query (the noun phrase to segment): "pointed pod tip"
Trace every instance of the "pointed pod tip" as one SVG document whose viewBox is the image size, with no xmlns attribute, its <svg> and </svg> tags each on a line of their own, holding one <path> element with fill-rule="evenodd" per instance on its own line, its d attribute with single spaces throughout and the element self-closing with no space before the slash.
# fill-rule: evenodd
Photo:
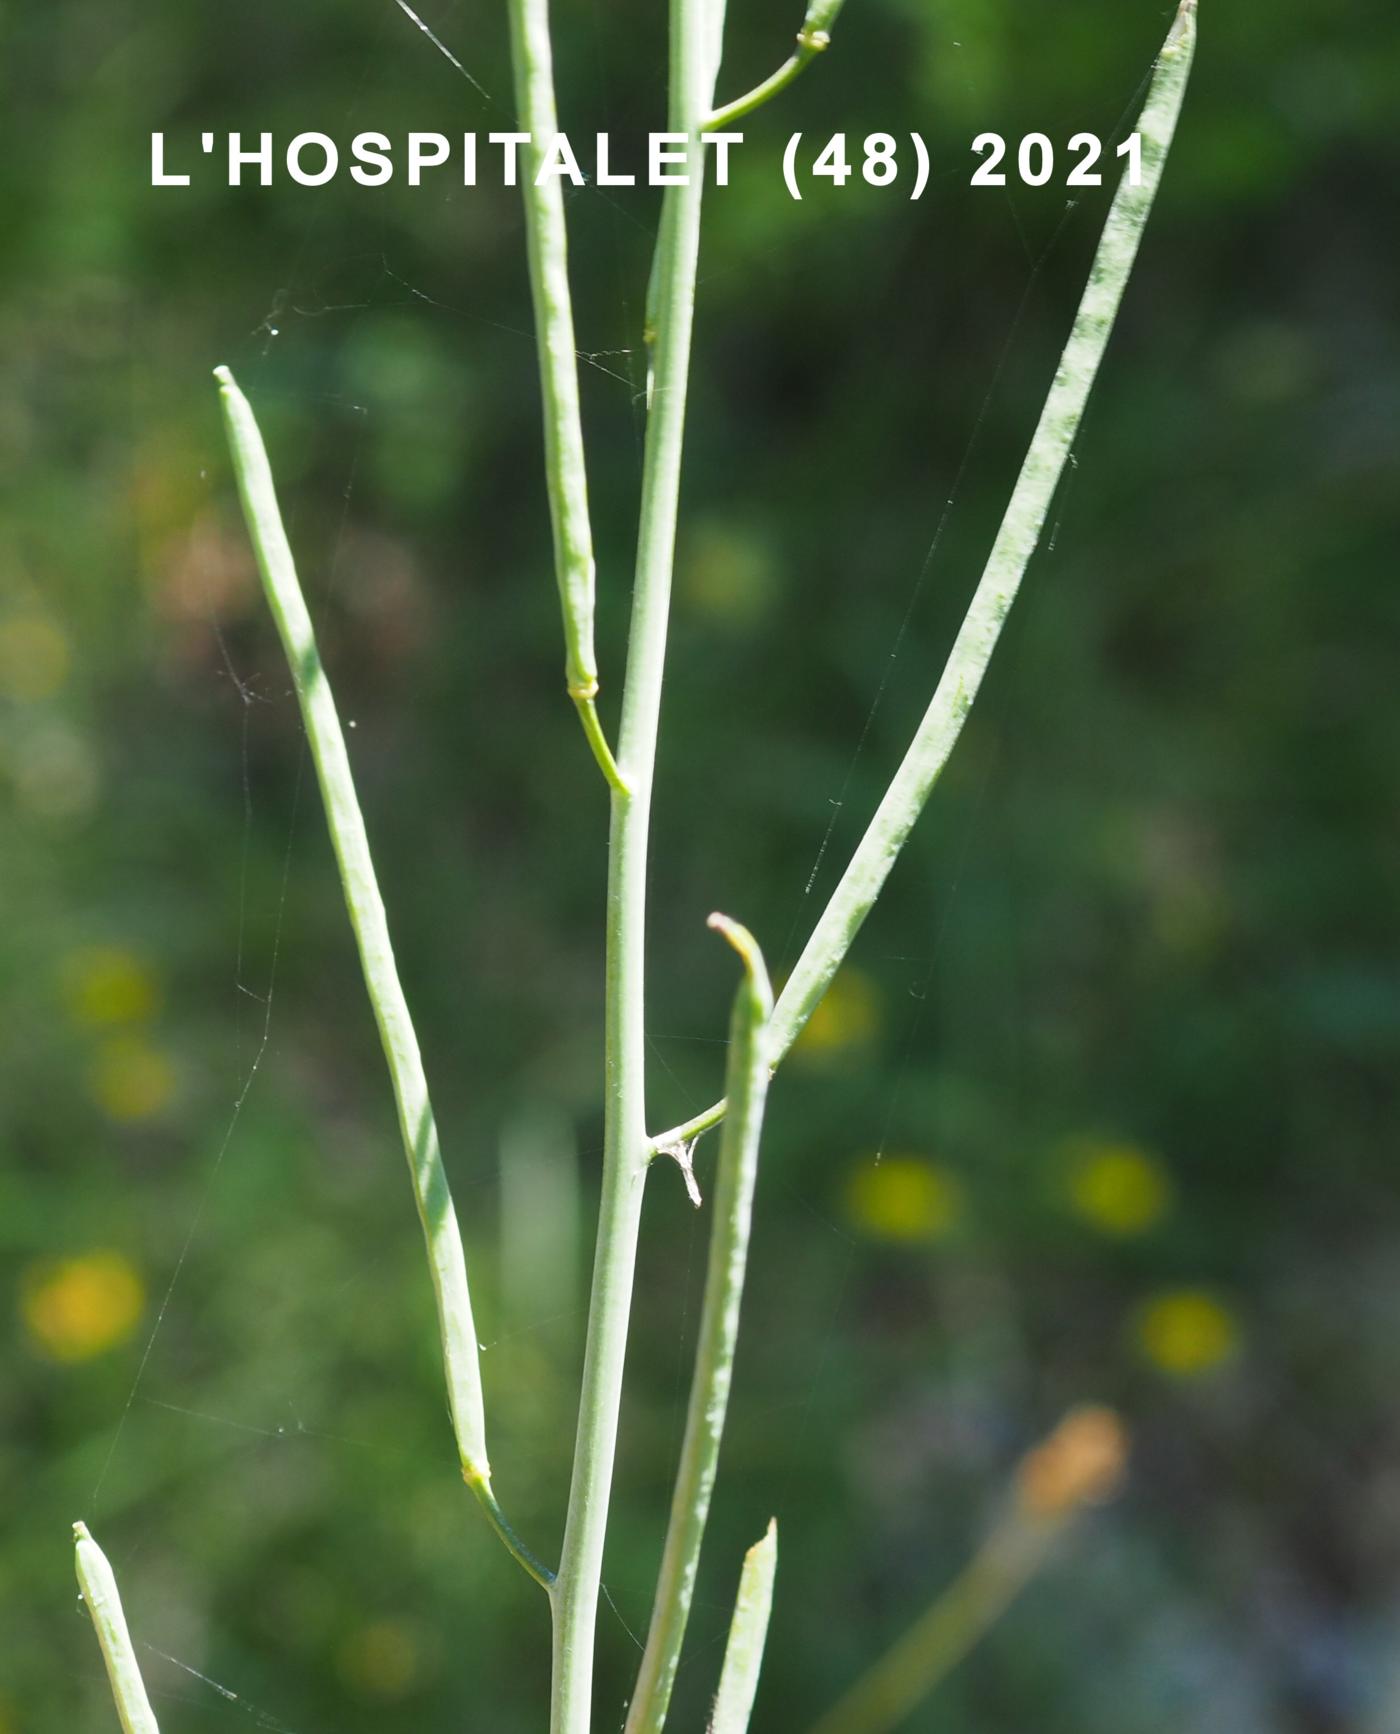
<svg viewBox="0 0 1400 1734">
<path fill-rule="evenodd" d="M 213 376 L 223 389 L 237 388 L 230 369 L 225 364 L 220 364 L 213 369 Z"/>
<path fill-rule="evenodd" d="M 745 1555 L 745 1567 L 755 1568 L 764 1562 L 776 1558 L 777 1552 L 778 1530 L 776 1517 L 772 1517 L 769 1522 L 764 1534 L 747 1549 Z"/>
<path fill-rule="evenodd" d="M 75 1542 L 91 1541 L 91 1535 L 84 1521 L 75 1521 L 72 1526 Z"/>
<path fill-rule="evenodd" d="M 714 912 L 707 918 L 707 926 L 722 935 L 740 956 L 749 972 L 753 972 L 755 961 L 762 959 L 756 940 L 746 927 L 720 912 Z"/>
<path fill-rule="evenodd" d="M 752 933 L 743 925 L 719 912 L 709 915 L 707 926 L 721 934 L 739 955 L 748 981 L 758 1001 L 762 1017 L 767 1018 L 771 1014 L 772 992 L 767 969 L 762 951 Z"/>
</svg>

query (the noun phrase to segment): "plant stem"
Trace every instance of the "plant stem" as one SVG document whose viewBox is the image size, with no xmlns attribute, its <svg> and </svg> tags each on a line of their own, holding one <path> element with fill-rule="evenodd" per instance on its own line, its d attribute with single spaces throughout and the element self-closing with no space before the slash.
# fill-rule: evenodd
<svg viewBox="0 0 1400 1734">
<path fill-rule="evenodd" d="M 125 1618 L 116 1581 L 109 1562 L 82 1522 L 74 1523 L 76 1575 L 101 1648 L 118 1714 L 125 1734 L 159 1734 L 157 1722 L 142 1679 Z"/>
<path fill-rule="evenodd" d="M 555 174 L 537 185 L 537 172 L 558 129 L 552 65 L 548 0 L 510 0 L 509 13 L 518 118 L 531 139 L 521 153 L 521 177 L 527 227 L 527 247 L 542 392 L 547 485 L 566 646 L 566 682 L 594 756 L 614 793 L 623 790 L 620 775 L 596 713 L 597 671 L 594 644 L 595 568 L 578 389 L 578 369 L 567 261 L 567 238 L 561 178 Z"/>
<path fill-rule="evenodd" d="M 746 1734 L 757 1690 L 772 1603 L 777 1557 L 777 1520 L 771 1520 L 767 1532 L 745 1555 L 713 1713 L 707 1734 Z"/>
<path fill-rule="evenodd" d="M 1184 0 L 1161 54 L 1137 129 L 1142 135 L 1142 183 L 1131 186 L 1127 170 L 1119 184 L 1074 323 L 993 548 L 932 699 L 913 740 L 778 999 L 770 1026 L 768 1059 L 777 1068 L 820 1001 L 881 890 L 959 736 L 1039 537 L 1078 431 L 1159 186 L 1187 84 L 1196 37 L 1196 0 Z M 723 1101 L 653 1139 L 653 1150 L 692 1138 L 724 1117 Z"/>
<path fill-rule="evenodd" d="M 266 594 L 294 682 L 368 992 L 387 1062 L 435 1293 L 451 1416 L 463 1475 L 510 1553 L 541 1583 L 548 1585 L 549 1575 L 518 1541 L 492 1494 L 477 1343 L 461 1237 L 443 1163 L 418 1043 L 401 985 L 336 705 L 321 659 L 280 512 L 266 450 L 250 406 L 226 366 L 215 369 L 243 509 Z"/>
<path fill-rule="evenodd" d="M 1011 1497 L 999 1520 L 962 1573 L 819 1721 L 811 1734 L 885 1734 L 899 1724 L 987 1631 L 1046 1560 L 1054 1541 L 1086 1506 L 1100 1503 L 1120 1488 L 1127 1460 L 1128 1438 L 1119 1416 L 1100 1405 L 1081 1405 L 1067 1413 L 1053 1431 L 1021 1459 L 1014 1478 Z"/>
<path fill-rule="evenodd" d="M 809 1734 L 886 1734 L 901 1723 L 998 1620 L 1042 1564 L 1058 1524 L 1032 1521 L 1014 1514 L 993 1532 L 959 1576 L 897 1641 L 815 1725 Z"/>
<path fill-rule="evenodd" d="M 830 32 L 845 0 L 812 0 L 796 39 L 796 49 L 786 62 L 752 90 L 711 113 L 703 123 L 705 131 L 716 131 L 727 127 L 765 104 L 795 80 L 818 55 L 830 46 Z"/>
<path fill-rule="evenodd" d="M 626 1734 L 662 1734 L 688 1620 L 717 1466 L 732 1377 L 748 1251 L 763 1112 L 769 1077 L 763 1038 L 773 999 L 761 953 L 748 932 L 722 916 L 712 915 L 709 924 L 724 934 L 743 959 L 745 974 L 736 996 L 731 1020 L 727 1070 L 728 1098 L 735 1108 L 726 1121 L 716 1172 L 709 1260 L 686 1423 L 650 1628 L 626 1725 Z"/>
<path fill-rule="evenodd" d="M 645 1006 L 646 877 L 651 803 L 677 518 L 704 170 L 699 128 L 710 98 L 714 19 L 704 0 L 670 0 L 671 61 L 667 128 L 689 138 L 688 183 L 667 188 L 662 210 L 656 280 L 655 387 L 646 432 L 637 562 L 619 741 L 619 763 L 626 790 L 613 789 L 611 809 L 605 1000 L 606 1083 L 603 1182 L 570 1499 L 554 1601 L 553 1734 L 589 1734 L 595 1626 L 618 1424 L 642 1197 L 649 1159 L 645 1093 Z"/>
</svg>

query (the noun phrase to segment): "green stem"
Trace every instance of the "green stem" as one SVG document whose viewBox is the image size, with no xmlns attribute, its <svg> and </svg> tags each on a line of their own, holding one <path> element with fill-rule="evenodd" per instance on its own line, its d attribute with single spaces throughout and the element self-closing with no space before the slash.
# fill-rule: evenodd
<svg viewBox="0 0 1400 1734">
<path fill-rule="evenodd" d="M 500 1533 L 499 1509 L 491 1495 L 478 1350 L 460 1230 L 450 1194 L 418 1043 L 401 985 L 335 700 L 321 660 L 280 512 L 268 458 L 251 408 L 226 366 L 215 369 L 243 509 L 267 597 L 294 682 L 368 992 L 388 1066 L 435 1293 L 450 1409 L 462 1472 Z M 539 1579 L 541 1570 L 508 1540 L 512 1553 Z"/>
<path fill-rule="evenodd" d="M 830 32 L 845 0 L 815 0 L 809 7 L 796 39 L 796 49 L 786 62 L 771 75 L 747 93 L 711 113 L 702 124 L 706 132 L 722 130 L 765 104 L 793 82 L 820 53 L 830 46 Z"/>
<path fill-rule="evenodd" d="M 777 1520 L 771 1520 L 766 1535 L 746 1552 L 728 1637 L 719 1686 L 707 1734 L 746 1734 L 758 1685 L 771 1609 L 777 1560 Z"/>
<path fill-rule="evenodd" d="M 554 175 L 537 185 L 537 172 L 558 131 L 547 0 L 510 0 L 509 12 L 518 117 L 531 139 L 521 152 L 521 179 L 526 218 L 528 263 L 535 315 L 542 394 L 547 484 L 566 647 L 566 682 L 594 756 L 614 793 L 624 787 L 593 704 L 598 682 L 594 643 L 595 568 L 578 389 L 578 369 L 567 261 L 567 238 L 561 177 Z"/>
<path fill-rule="evenodd" d="M 649 1157 L 645 1101 L 645 994 L 646 882 L 651 802 L 668 622 L 698 256 L 704 163 L 699 134 L 713 75 L 713 14 L 703 0 L 670 0 L 671 58 L 668 128 L 689 138 L 688 184 L 668 186 L 662 209 L 656 282 L 655 383 L 645 442 L 638 552 L 619 742 L 619 765 L 628 791 L 613 790 L 606 923 L 607 955 L 605 994 L 606 1087 L 603 1180 L 573 1473 L 555 1602 L 552 1734 L 589 1734 L 595 1625 L 615 1452 L 642 1198 Z"/>
<path fill-rule="evenodd" d="M 118 1714 L 125 1734 L 159 1734 L 158 1725 L 146 1693 L 125 1618 L 116 1581 L 109 1562 L 82 1522 L 74 1523 L 76 1575 L 101 1648 Z"/>
<path fill-rule="evenodd" d="M 662 1734 L 688 1620 L 717 1466 L 732 1377 L 748 1251 L 761 1128 L 769 1074 L 765 1059 L 764 1033 L 773 998 L 760 951 L 749 933 L 724 917 L 713 914 L 709 924 L 724 934 L 743 959 L 745 971 L 732 1012 L 727 1069 L 728 1097 L 735 1109 L 726 1121 L 716 1172 L 708 1267 L 685 1430 L 649 1633 L 627 1722 L 625 1734 Z"/>
<path fill-rule="evenodd" d="M 510 1523 L 495 1496 L 489 1483 L 467 1476 L 468 1484 L 492 1527 L 510 1554 L 541 1587 L 552 1593 L 556 1575 L 539 1560 L 523 1541 Z"/>
<path fill-rule="evenodd" d="M 1161 54 L 1137 129 L 1142 135 L 1142 183 L 1132 186 L 1125 171 L 1108 216 L 1084 295 L 993 548 L 941 678 L 916 735 L 780 995 L 770 1027 L 768 1061 L 775 1069 L 789 1050 L 825 992 L 877 898 L 962 729 L 1041 531 L 1076 437 L 1159 186 L 1187 84 L 1196 39 L 1196 0 L 1184 0 Z M 720 1102 L 653 1140 L 654 1150 L 692 1138 L 722 1119 L 726 1106 Z"/>
</svg>

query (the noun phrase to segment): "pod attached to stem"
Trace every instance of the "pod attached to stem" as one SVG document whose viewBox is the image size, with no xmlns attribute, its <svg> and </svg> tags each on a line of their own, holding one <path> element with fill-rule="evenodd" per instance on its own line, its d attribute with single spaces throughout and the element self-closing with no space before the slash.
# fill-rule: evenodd
<svg viewBox="0 0 1400 1734">
<path fill-rule="evenodd" d="M 760 1138 L 768 1081 L 764 1037 L 773 999 L 760 947 L 746 928 L 718 913 L 708 923 L 728 940 L 743 960 L 744 976 L 737 991 L 730 1023 L 727 1080 L 732 1109 L 721 1140 L 712 1203 L 714 1216 L 689 1406 L 650 1628 L 626 1726 L 627 1734 L 659 1734 L 664 1724 L 688 1620 L 715 1476 L 731 1384 L 750 1237 Z"/>
<path fill-rule="evenodd" d="M 268 603 L 291 671 L 365 979 L 389 1071 L 436 1300 L 450 1411 L 463 1475 L 508 1551 L 546 1588 L 552 1576 L 526 1549 L 506 1520 L 492 1492 L 477 1341 L 460 1230 L 447 1179 L 417 1038 L 401 985 L 339 715 L 319 651 L 283 522 L 265 446 L 249 403 L 226 366 L 215 370 L 241 501 Z"/>
<path fill-rule="evenodd" d="M 936 689 L 911 744 L 778 998 L 770 1030 L 769 1062 L 776 1069 L 818 1005 L 878 897 L 961 732 L 1041 533 L 1071 452 L 1121 304 L 1161 180 L 1183 102 L 1196 42 L 1196 0 L 1184 0 L 1161 52 L 1137 128 L 1142 140 L 1140 181 L 1126 169 L 1112 203 L 1083 296 L 997 537 Z M 687 1142 L 724 1117 L 722 1101 L 652 1140 L 654 1150 Z"/>
</svg>

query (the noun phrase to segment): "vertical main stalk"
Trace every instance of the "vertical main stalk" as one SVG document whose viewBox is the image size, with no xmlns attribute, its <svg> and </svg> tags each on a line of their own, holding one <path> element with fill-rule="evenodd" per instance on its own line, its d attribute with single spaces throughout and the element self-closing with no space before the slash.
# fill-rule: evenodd
<svg viewBox="0 0 1400 1734">
<path fill-rule="evenodd" d="M 649 1158 L 645 1103 L 645 982 L 646 884 L 651 803 L 674 553 L 704 174 L 700 129 L 709 103 L 715 69 L 712 0 L 672 0 L 668 128 L 689 138 L 688 184 L 668 186 L 663 205 L 655 268 L 653 393 L 646 434 L 636 573 L 617 758 L 627 788 L 612 790 L 606 929 L 606 1112 L 603 1184 L 569 1508 L 554 1599 L 552 1734 L 590 1734 L 595 1627 L 614 1462 L 642 1199 Z"/>
</svg>

